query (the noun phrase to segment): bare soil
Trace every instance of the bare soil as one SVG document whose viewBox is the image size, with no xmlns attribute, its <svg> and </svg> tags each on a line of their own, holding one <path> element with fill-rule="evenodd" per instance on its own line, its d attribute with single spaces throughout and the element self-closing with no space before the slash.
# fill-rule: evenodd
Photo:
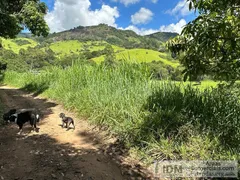
<svg viewBox="0 0 240 180">
<path fill-rule="evenodd" d="M 12 87 L 2 86 L 0 89 L 0 97 L 4 105 L 5 112 L 12 108 L 38 108 L 42 114 L 42 118 L 38 126 L 40 128 L 38 133 L 31 131 L 31 126 L 27 123 L 23 126 L 23 135 L 17 135 L 18 129 L 17 125 L 13 123 L 0 127 L 0 180 L 49 180 L 53 179 L 64 180 L 111 180 L 134 179 L 150 179 L 148 172 L 143 169 L 137 162 L 130 162 L 125 160 L 127 155 L 127 150 L 122 148 L 116 139 L 110 137 L 106 132 L 97 130 L 86 121 L 78 118 L 72 113 L 64 110 L 63 106 L 49 100 L 34 95 Z M 76 130 L 71 129 L 67 131 L 60 126 L 61 122 L 59 115 L 62 112 L 75 119 Z"/>
</svg>

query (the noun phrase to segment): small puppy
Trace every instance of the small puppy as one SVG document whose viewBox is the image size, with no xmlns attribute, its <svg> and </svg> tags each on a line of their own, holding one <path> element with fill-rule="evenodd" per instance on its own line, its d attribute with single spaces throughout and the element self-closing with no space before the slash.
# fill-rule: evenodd
<svg viewBox="0 0 240 180">
<path fill-rule="evenodd" d="M 3 115 L 3 119 L 6 121 L 11 122 L 15 122 L 19 127 L 19 133 L 17 134 L 21 134 L 24 123 L 29 122 L 30 122 L 31 126 L 32 126 L 34 131 L 36 131 L 37 127 L 36 125 L 39 121 L 40 117 L 39 113 L 35 110 L 37 109 L 22 109 L 18 110 L 14 109 L 12 109 Z"/>
<path fill-rule="evenodd" d="M 64 125 L 65 123 L 68 131 L 71 124 L 73 125 L 73 129 L 75 129 L 74 120 L 70 117 L 66 117 L 64 113 L 60 113 L 59 117 L 62 118 L 62 128 L 64 128 Z"/>
</svg>

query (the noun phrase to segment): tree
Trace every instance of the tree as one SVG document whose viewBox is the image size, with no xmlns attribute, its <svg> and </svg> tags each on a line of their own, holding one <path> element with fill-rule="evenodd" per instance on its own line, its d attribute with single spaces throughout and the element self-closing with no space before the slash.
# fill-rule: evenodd
<svg viewBox="0 0 240 180">
<path fill-rule="evenodd" d="M 4 49 L 0 50 L 0 64 L 7 64 L 7 69 L 11 71 L 11 70 L 19 72 L 23 72 L 28 71 L 30 67 L 29 66 L 25 61 L 25 59 L 21 58 L 19 58 L 21 57 L 13 52 L 14 51 L 9 50 Z"/>
<path fill-rule="evenodd" d="M 2 37 L 9 38 L 13 38 L 25 28 L 28 28 L 34 35 L 41 36 L 47 36 L 49 32 L 49 29 L 44 19 L 44 15 L 45 15 L 47 11 L 47 7 L 45 3 L 41 2 L 39 1 L 41 0 L 1 0 L 0 3 L 0 36 Z"/>
<path fill-rule="evenodd" d="M 183 72 L 185 81 L 188 78 L 195 79 L 200 75 L 210 75 L 215 78 L 234 82 L 236 80 L 240 78 L 240 6 L 240 0 L 187 0 L 189 3 L 189 10 L 194 9 L 200 14 L 197 18 L 187 24 L 180 35 L 167 43 L 168 48 L 172 51 L 173 55 L 183 55 L 180 60 L 185 68 Z"/>
<path fill-rule="evenodd" d="M 54 53 L 51 49 L 47 48 L 46 47 L 45 51 L 41 50 L 37 48 L 32 48 L 30 47 L 26 50 L 21 50 L 18 57 L 21 61 L 23 61 L 27 63 L 29 67 L 29 70 L 40 69 L 47 66 L 53 65 L 55 62 L 55 57 Z"/>
<path fill-rule="evenodd" d="M 104 63 L 103 61 L 104 65 L 111 67 L 115 65 L 116 64 L 115 60 L 116 62 L 116 56 L 114 50 L 112 46 L 108 44 L 108 46 L 107 44 L 104 50 L 103 50 L 105 54 Z"/>
</svg>

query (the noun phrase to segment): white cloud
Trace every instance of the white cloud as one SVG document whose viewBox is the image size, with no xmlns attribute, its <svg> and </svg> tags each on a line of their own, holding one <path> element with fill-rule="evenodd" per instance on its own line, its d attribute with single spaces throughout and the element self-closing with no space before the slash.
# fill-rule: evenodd
<svg viewBox="0 0 240 180">
<path fill-rule="evenodd" d="M 58 32 L 62 31 L 67 30 L 80 25 L 82 26 L 99 25 L 97 24 L 103 23 L 107 24 L 111 26 L 117 27 L 115 20 L 119 17 L 119 13 L 117 7 L 113 7 L 113 8 L 107 5 L 102 5 L 101 9 L 91 10 L 90 9 L 91 4 L 89 0 L 56 0 L 54 4 L 54 8 L 52 11 L 48 12 L 45 18 L 50 28 L 51 32 Z"/>
<path fill-rule="evenodd" d="M 153 13 L 148 9 L 142 7 L 140 10 L 133 15 L 131 17 L 131 22 L 134 24 L 147 24 L 148 22 L 152 20 Z"/>
<path fill-rule="evenodd" d="M 133 4 L 135 4 L 141 1 L 142 0 L 110 0 L 114 2 L 119 2 L 125 5 L 126 6 Z M 157 0 L 147 0 L 153 3 L 157 3 L 159 1 Z"/>
<path fill-rule="evenodd" d="M 141 1 L 139 0 L 111 0 L 114 2 L 119 2 L 125 5 L 126 6 L 127 6 L 131 4 L 135 4 Z"/>
<path fill-rule="evenodd" d="M 179 1 L 177 5 L 172 9 L 167 11 L 166 13 L 170 14 L 171 15 L 179 16 L 183 17 L 188 15 L 192 13 L 192 11 L 189 11 L 189 1 L 187 2 L 186 0 L 182 0 L 180 1 Z"/>
<path fill-rule="evenodd" d="M 185 20 L 183 19 L 181 19 L 178 23 L 174 24 L 173 23 L 169 25 L 166 26 L 164 25 L 160 27 L 160 31 L 165 32 L 176 32 L 180 34 L 185 25 L 187 24 Z"/>
<path fill-rule="evenodd" d="M 88 0 L 56 0 L 54 4 L 54 8 L 52 11 L 48 12 L 45 18 L 50 28 L 51 32 L 58 32 L 70 29 L 79 25 L 84 26 L 99 25 L 97 24 L 103 23 L 120 29 L 131 30 L 135 31 L 138 35 L 145 35 L 153 33 L 160 31 L 169 32 L 175 32 L 180 33 L 184 25 L 186 25 L 186 21 L 182 18 L 177 24 L 164 25 L 157 29 L 153 29 L 139 28 L 133 25 L 131 25 L 125 28 L 119 28 L 116 23 L 116 18 L 120 17 L 117 7 L 111 7 L 107 5 L 102 5 L 101 9 L 91 10 L 91 2 Z M 141 8 L 138 12 L 132 15 L 132 24 L 145 24 L 152 19 L 153 13 L 149 10 L 145 8 Z M 151 0 L 152 2 L 155 0 Z"/>
<path fill-rule="evenodd" d="M 162 26 L 158 29 L 153 29 L 139 28 L 133 25 L 131 25 L 125 28 L 120 28 L 118 29 L 127 30 L 131 30 L 135 32 L 140 35 L 147 35 L 158 32 L 173 32 L 178 33 L 180 34 L 183 28 L 186 24 L 186 21 L 183 19 L 180 20 L 180 21 L 175 24 L 166 25 L 166 26 L 164 25 Z"/>
<path fill-rule="evenodd" d="M 125 28 L 118 28 L 120 29 L 127 30 L 131 30 L 135 32 L 140 35 L 148 35 L 159 31 L 160 30 L 152 29 L 138 28 L 138 27 L 131 25 Z"/>
<path fill-rule="evenodd" d="M 154 3 L 157 3 L 159 1 L 157 0 L 151 0 L 153 4 Z"/>
</svg>

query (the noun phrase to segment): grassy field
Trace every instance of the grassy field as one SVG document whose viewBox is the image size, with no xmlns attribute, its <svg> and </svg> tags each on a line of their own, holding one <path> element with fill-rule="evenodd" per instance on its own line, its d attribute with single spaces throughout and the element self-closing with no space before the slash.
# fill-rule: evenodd
<svg viewBox="0 0 240 180">
<path fill-rule="evenodd" d="M 195 82 L 188 82 L 190 81 L 184 82 L 177 82 L 179 81 L 173 82 L 181 86 L 187 86 L 189 85 L 194 88 L 198 88 L 200 90 L 204 91 L 206 89 L 212 88 L 216 88 L 217 86 L 220 82 L 218 82 L 210 80 L 205 80 L 200 83 L 202 84 L 199 84 Z"/>
<path fill-rule="evenodd" d="M 2 38 L 0 39 L 2 42 L 2 44 L 5 49 L 7 49 L 11 50 L 16 53 L 19 53 L 20 49 L 27 49 L 29 47 L 35 47 L 37 44 L 38 43 L 34 41 L 34 40 L 26 38 L 18 38 L 14 40 L 6 39 Z M 28 44 L 22 45 L 18 45 L 15 41 L 15 40 L 26 41 L 28 42 Z"/>
<path fill-rule="evenodd" d="M 76 40 L 69 40 L 67 41 L 61 41 L 54 43 L 51 44 L 50 47 L 54 52 L 61 55 L 61 56 L 68 55 L 72 53 L 74 53 L 78 54 L 85 49 L 85 50 L 89 50 L 90 52 L 95 51 L 103 50 L 108 43 L 104 41 L 94 41 L 80 42 Z M 124 48 L 114 45 L 112 45 L 113 48 L 115 52 L 126 50 Z"/>
<path fill-rule="evenodd" d="M 87 47 L 89 51 L 95 51 L 104 50 L 104 48 L 108 45 L 110 44 L 105 41 L 86 41 L 88 42 L 84 42 L 85 46 Z M 114 45 L 110 45 L 113 47 L 115 53 L 116 52 L 125 50 L 125 48 Z"/>
<path fill-rule="evenodd" d="M 179 64 L 178 62 L 167 60 L 167 54 L 159 52 L 153 50 L 143 49 L 131 49 L 129 50 L 124 50 L 118 53 L 116 53 L 116 58 L 119 60 L 125 60 L 128 62 L 140 63 L 143 62 L 162 61 L 165 65 L 169 65 L 173 67 L 177 67 Z M 99 56 L 101 57 L 93 58 L 93 60 L 98 63 L 99 63 L 103 61 L 104 60 L 104 56 Z"/>
<path fill-rule="evenodd" d="M 72 53 L 76 53 L 79 54 L 79 53 L 82 49 L 83 45 L 84 44 L 76 40 L 70 40 L 68 41 L 61 41 L 53 43 L 50 45 L 50 49 L 51 49 L 57 54 L 61 56 L 68 55 Z"/>
<path fill-rule="evenodd" d="M 7 72 L 5 76 L 4 82 L 10 85 L 14 85 L 56 100 L 64 104 L 66 109 L 74 109 L 81 116 L 88 117 L 89 121 L 100 126 L 105 126 L 131 149 L 132 152 L 137 152 L 139 156 L 147 161 L 153 159 L 157 160 L 172 159 L 194 160 L 202 159 L 235 160 L 239 159 L 240 139 L 240 119 L 239 114 L 240 110 L 239 95 L 227 89 L 223 90 L 214 88 L 207 86 L 216 86 L 216 83 L 210 82 L 205 82 L 199 87 L 195 86 L 193 87 L 187 83 L 166 82 L 152 81 L 146 67 L 141 65 L 124 63 L 112 69 L 101 66 L 75 65 L 65 70 L 60 68 L 55 67 L 44 71 L 37 75 L 26 73 Z"/>
</svg>

